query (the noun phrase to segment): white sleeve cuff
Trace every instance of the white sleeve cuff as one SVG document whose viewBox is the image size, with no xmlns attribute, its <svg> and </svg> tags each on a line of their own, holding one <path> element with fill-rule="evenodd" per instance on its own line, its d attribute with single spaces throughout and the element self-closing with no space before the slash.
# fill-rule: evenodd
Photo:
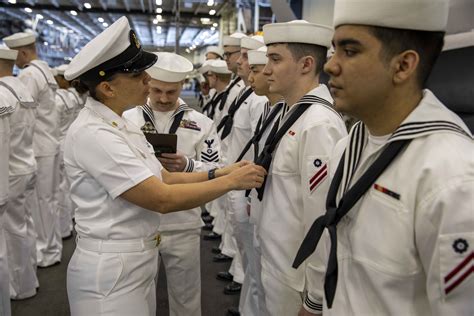
<svg viewBox="0 0 474 316">
<path fill-rule="evenodd" d="M 323 309 L 322 302 L 323 301 L 319 302 L 318 301 L 310 298 L 307 293 L 307 295 L 305 297 L 303 307 L 309 312 L 315 314 L 321 314 Z"/>
</svg>

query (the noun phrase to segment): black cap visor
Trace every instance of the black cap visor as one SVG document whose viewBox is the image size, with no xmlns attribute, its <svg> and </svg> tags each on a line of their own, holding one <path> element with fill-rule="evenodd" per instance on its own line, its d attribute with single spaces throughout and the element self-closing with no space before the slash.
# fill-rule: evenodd
<svg viewBox="0 0 474 316">
<path fill-rule="evenodd" d="M 135 73 L 143 71 L 156 63 L 158 57 L 154 54 L 143 50 L 133 30 L 130 30 L 130 46 L 121 53 L 113 58 L 97 66 L 80 76 L 80 79 L 84 81 L 95 82 L 99 82 L 107 80 L 111 76 L 116 73 L 122 72 L 123 73 Z"/>
</svg>

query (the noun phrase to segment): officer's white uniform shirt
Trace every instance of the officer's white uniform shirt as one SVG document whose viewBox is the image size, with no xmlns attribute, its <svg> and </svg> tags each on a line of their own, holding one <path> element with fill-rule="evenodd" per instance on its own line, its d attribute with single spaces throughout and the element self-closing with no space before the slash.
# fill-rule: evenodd
<svg viewBox="0 0 474 316">
<path fill-rule="evenodd" d="M 220 144 L 214 123 L 209 118 L 186 105 L 182 99 L 179 99 L 180 106 L 174 111 L 166 112 L 153 111 L 155 123 L 155 127 L 158 133 L 168 133 L 174 118 L 179 112 L 184 111 L 184 116 L 176 132 L 178 137 L 177 146 L 178 151 L 188 158 L 187 166 L 185 168 L 184 172 L 194 172 L 205 171 L 219 167 L 220 151 Z M 159 230 L 163 231 L 182 230 L 198 228 L 204 225 L 201 219 L 201 209 L 198 207 L 187 211 L 161 215 L 161 220 Z M 142 107 L 137 107 L 127 111 L 122 116 L 136 124 L 136 126 L 141 127 L 145 124 Z"/>
<path fill-rule="evenodd" d="M 86 102 L 85 107 L 70 127 L 66 137 L 64 159 L 67 173 L 71 183 L 71 198 L 77 207 L 75 212 L 76 230 L 79 236 L 105 240 L 122 240 L 155 237 L 160 219 L 157 213 L 142 208 L 118 197 L 123 193 L 151 176 L 155 176 L 161 179 L 162 166 L 154 156 L 152 147 L 146 140 L 140 129 L 134 124 L 121 117 L 101 103 L 89 97 Z"/>
<path fill-rule="evenodd" d="M 216 108 L 214 117 L 213 119 L 216 123 L 216 125 L 218 125 L 224 116 L 227 115 L 229 108 L 232 103 L 237 97 L 245 86 L 243 81 L 241 80 L 235 84 L 229 92 L 226 101 L 222 110 L 219 109 L 220 101 L 218 104 Z M 230 81 L 228 86 L 226 88 L 230 86 L 238 78 L 234 78 L 236 79 Z"/>
<path fill-rule="evenodd" d="M 391 314 L 406 315 L 474 315 L 472 263 L 474 236 L 473 200 L 474 192 L 474 145 L 471 134 L 461 119 L 445 107 L 429 90 L 425 90 L 421 102 L 402 124 L 412 123 L 413 128 L 406 129 L 406 137 L 412 139 L 407 148 L 402 151 L 376 181 L 370 189 L 342 220 L 337 226 L 339 275 L 336 294 L 332 309 L 324 311 L 324 315 L 387 315 Z M 380 146 L 373 154 L 363 153 L 356 170 L 349 183 L 354 184 L 386 146 Z M 330 164 L 331 173 L 335 172 L 341 156 L 349 141 L 347 137 L 338 143 Z M 466 135 L 452 131 L 436 131 L 440 121 L 449 122 L 443 127 L 457 125 Z M 322 289 L 309 294 L 312 301 L 320 304 L 324 301 Z M 438 121 L 431 125 L 433 131 L 420 134 L 420 130 L 429 125 L 414 122 Z M 323 286 L 324 275 L 320 274 L 312 282 Z M 342 195 L 342 183 L 338 192 L 338 201 Z M 325 250 L 327 256 L 329 243 Z"/>
<path fill-rule="evenodd" d="M 274 153 L 272 164 L 268 173 L 264 196 L 262 202 L 262 215 L 259 230 L 262 252 L 262 268 L 283 283 L 297 291 L 302 292 L 305 287 L 305 265 L 300 266 L 298 270 L 292 269 L 292 262 L 308 228 L 318 216 L 324 213 L 326 197 L 329 186 L 329 179 L 325 175 L 317 181 L 311 181 L 317 173 L 327 167 L 329 157 L 338 141 L 347 135 L 346 128 L 339 114 L 326 106 L 319 104 L 315 104 L 305 111 L 303 115 L 297 120 L 283 137 Z M 332 102 L 329 91 L 325 85 L 321 84 L 306 95 L 315 95 Z M 287 118 L 295 107 L 293 106 L 284 118 Z"/>
<path fill-rule="evenodd" d="M 0 84 L 0 89 L 1 99 L 6 101 L 9 104 L 17 104 L 14 111 L 10 117 L 10 128 L 11 132 L 10 141 L 9 175 L 12 176 L 30 174 L 36 171 L 37 166 L 33 149 L 33 137 L 36 117 L 37 105 L 26 87 L 18 78 L 12 77 L 2 77 L 0 80 L 14 90 L 21 102 L 6 88 Z"/>
<path fill-rule="evenodd" d="M 24 83 L 36 102 L 38 103 L 37 114 L 34 137 L 34 151 L 36 157 L 49 156 L 53 156 L 58 153 L 59 147 L 59 140 L 58 113 L 55 106 L 55 91 L 57 88 L 57 84 L 51 71 L 46 62 L 39 60 L 33 60 L 30 65 L 20 72 L 19 79 Z"/>
</svg>

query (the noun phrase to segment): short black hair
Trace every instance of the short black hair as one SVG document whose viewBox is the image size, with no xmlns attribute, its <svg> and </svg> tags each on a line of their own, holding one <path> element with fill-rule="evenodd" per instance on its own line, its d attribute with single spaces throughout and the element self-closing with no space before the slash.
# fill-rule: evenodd
<svg viewBox="0 0 474 316">
<path fill-rule="evenodd" d="M 327 53 L 327 47 L 322 46 L 313 44 L 299 43 L 287 43 L 287 46 L 295 60 L 299 60 L 301 58 L 306 56 L 310 56 L 314 58 L 316 65 L 315 70 L 315 74 L 318 75 L 323 69 L 324 65 L 326 61 Z"/>
<path fill-rule="evenodd" d="M 369 32 L 382 43 L 381 59 L 386 62 L 390 61 L 394 56 L 408 50 L 413 50 L 418 53 L 420 60 L 417 72 L 417 81 L 420 88 L 424 88 L 434 65 L 442 50 L 444 42 L 445 31 L 426 31 L 410 30 L 391 28 L 373 26 L 369 26 Z"/>
</svg>

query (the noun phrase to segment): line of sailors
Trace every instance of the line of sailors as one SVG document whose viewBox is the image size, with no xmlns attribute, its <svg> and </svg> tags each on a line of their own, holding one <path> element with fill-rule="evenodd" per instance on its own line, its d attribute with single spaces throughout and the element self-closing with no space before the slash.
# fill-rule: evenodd
<svg viewBox="0 0 474 316">
<path fill-rule="evenodd" d="M 10 299 L 25 299 L 35 295 L 39 284 L 36 275 L 37 267 L 49 267 L 61 261 L 62 239 L 72 235 L 73 206 L 69 196 L 69 186 L 62 161 L 64 138 L 68 128 L 85 102 L 85 96 L 77 92 L 64 78 L 65 64 L 53 70 L 45 62 L 38 59 L 35 46 L 36 36 L 31 33 L 18 33 L 2 39 L 7 46 L 0 47 L 0 91 L 1 145 L 0 224 L 0 273 L 1 295 L 0 315 L 10 315 L 7 311 Z M 17 78 L 12 76 L 15 63 L 22 70 Z"/>
<path fill-rule="evenodd" d="M 216 168 L 243 160 L 253 161 L 268 171 L 263 187 L 253 190 L 231 191 L 207 204 L 213 231 L 206 239 L 222 238 L 215 260 L 232 260 L 231 270 L 219 273 L 218 278 L 233 280 L 224 290 L 228 293 L 240 292 L 239 308 L 230 308 L 229 315 L 320 315 L 451 314 L 468 315 L 474 312 L 470 296 L 474 288 L 471 265 L 473 260 L 474 226 L 472 214 L 474 171 L 472 135 L 461 119 L 449 110 L 428 90 L 422 88 L 432 65 L 420 70 L 419 63 L 426 63 L 427 55 L 440 53 L 448 14 L 448 1 L 401 1 L 397 6 L 373 0 L 336 0 L 334 19 L 335 32 L 328 27 L 299 20 L 265 25 L 262 36 L 246 36 L 238 32 L 224 38 L 224 52 L 211 51 L 201 71 L 211 91 L 201 97 L 204 115 L 189 108 L 179 96 L 184 78 L 192 71 L 192 65 L 182 57 L 169 53 L 157 53 L 157 62 L 148 70 L 150 90 L 147 103 L 125 112 L 123 117 L 141 128 L 143 133 L 177 133 L 179 152 L 158 157 L 162 166 L 172 172 L 209 172 L 209 180 Z M 203 225 L 198 208 L 160 216 L 160 241 L 157 247 L 167 272 L 170 315 L 201 315 L 201 294 L 199 256 L 200 229 Z M 429 37 L 438 52 L 416 51 L 410 47 L 386 54 L 384 46 L 402 33 L 420 46 L 418 36 Z M 68 289 L 73 315 L 85 315 L 97 310 L 90 306 L 78 306 L 83 295 Z M 105 296 L 118 305 L 120 295 L 136 304 L 134 292 L 120 293 L 104 284 Z M 114 314 L 123 315 L 132 310 L 140 315 L 154 315 L 154 309 L 133 305 L 125 309 L 113 308 Z M 348 133 L 340 112 L 351 114 L 361 119 Z M 323 68 L 330 76 L 331 92 L 318 78 Z M 334 45 L 334 55 L 326 62 L 327 49 Z M 108 262 L 111 275 L 117 268 L 118 262 Z M 224 60 L 212 58 L 223 54 Z M 141 278 L 131 273 L 128 278 Z M 86 234 L 83 226 L 79 233 Z"/>
</svg>

